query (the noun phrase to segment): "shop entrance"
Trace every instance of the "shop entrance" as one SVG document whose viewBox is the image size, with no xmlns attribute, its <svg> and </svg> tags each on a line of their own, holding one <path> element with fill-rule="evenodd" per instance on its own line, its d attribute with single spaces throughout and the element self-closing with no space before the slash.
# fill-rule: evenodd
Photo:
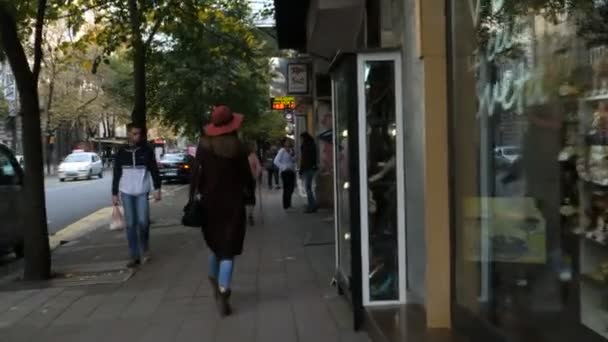
<svg viewBox="0 0 608 342">
<path fill-rule="evenodd" d="M 333 65 L 332 72 L 335 125 L 335 145 L 336 242 L 337 277 L 341 289 L 351 297 L 355 310 L 355 327 L 359 325 L 364 307 L 405 304 L 407 292 L 405 226 L 404 126 L 401 74 L 401 54 L 390 50 L 341 55 Z"/>
</svg>

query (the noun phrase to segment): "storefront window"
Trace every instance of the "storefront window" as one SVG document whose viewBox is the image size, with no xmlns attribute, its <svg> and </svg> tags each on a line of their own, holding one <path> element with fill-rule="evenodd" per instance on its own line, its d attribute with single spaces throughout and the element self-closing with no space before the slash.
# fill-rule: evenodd
<svg viewBox="0 0 608 342">
<path fill-rule="evenodd" d="M 495 327 L 505 341 L 605 341 L 608 337 L 608 27 L 608 2 L 604 0 L 585 1 L 519 0 L 482 0 L 468 1 L 452 0 L 451 5 L 451 42 L 452 90 L 451 145 L 452 153 L 455 268 L 455 301 L 458 308 Z"/>
<path fill-rule="evenodd" d="M 352 104 L 348 102 L 353 100 L 353 96 L 352 92 L 354 79 L 353 75 L 348 73 L 349 69 L 347 64 L 337 71 L 334 80 L 335 115 L 336 125 L 336 135 L 335 139 L 336 143 L 336 195 L 338 248 L 339 266 L 339 270 L 346 281 L 350 281 L 352 275 L 351 228 L 351 219 L 350 196 L 351 181 L 349 169 L 349 136 L 357 132 L 349 132 L 349 120 L 356 120 L 356 112 L 352 112 Z"/>
<path fill-rule="evenodd" d="M 397 128 L 395 109 L 395 61 L 366 61 L 364 66 L 365 74 L 365 93 L 367 136 L 367 145 L 368 189 L 369 277 L 370 301 L 390 301 L 399 300 L 398 218 L 397 213 L 398 197 L 397 193 L 396 150 Z"/>
</svg>

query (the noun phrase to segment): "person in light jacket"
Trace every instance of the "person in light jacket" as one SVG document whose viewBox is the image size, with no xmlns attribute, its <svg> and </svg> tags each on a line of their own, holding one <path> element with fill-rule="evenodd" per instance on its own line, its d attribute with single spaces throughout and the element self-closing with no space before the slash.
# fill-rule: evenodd
<svg viewBox="0 0 608 342">
<path fill-rule="evenodd" d="M 286 138 L 283 143 L 283 147 L 279 151 L 273 162 L 279 170 L 283 185 L 283 208 L 286 210 L 292 208 L 292 196 L 295 189 L 296 177 L 296 158 L 292 140 Z"/>
</svg>

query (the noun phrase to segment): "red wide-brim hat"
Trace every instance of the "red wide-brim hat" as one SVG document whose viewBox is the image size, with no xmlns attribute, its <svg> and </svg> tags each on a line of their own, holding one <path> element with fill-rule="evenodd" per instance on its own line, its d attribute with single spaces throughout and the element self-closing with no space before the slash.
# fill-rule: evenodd
<svg viewBox="0 0 608 342">
<path fill-rule="evenodd" d="M 214 108 L 213 112 L 211 116 L 211 123 L 205 126 L 204 128 L 206 136 L 219 136 L 229 134 L 238 131 L 241 127 L 244 120 L 244 115 L 239 113 L 233 113 L 228 106 L 219 106 Z"/>
</svg>

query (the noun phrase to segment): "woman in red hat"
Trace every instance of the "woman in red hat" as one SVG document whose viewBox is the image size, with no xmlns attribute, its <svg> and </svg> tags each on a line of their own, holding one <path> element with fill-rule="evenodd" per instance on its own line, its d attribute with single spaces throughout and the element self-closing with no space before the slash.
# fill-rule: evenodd
<svg viewBox="0 0 608 342">
<path fill-rule="evenodd" d="M 237 133 L 243 123 L 243 115 L 232 112 L 229 107 L 221 105 L 214 108 L 211 117 L 211 123 L 206 126 L 197 151 L 197 162 L 199 166 L 195 182 L 202 197 L 202 204 L 205 215 L 203 230 L 204 238 L 211 252 L 209 258 L 209 278 L 214 288 L 220 314 L 224 317 L 232 312 L 229 301 L 234 260 L 235 256 L 242 254 L 246 227 L 246 193 L 253 193 L 253 180 L 248 160 L 248 150 L 238 138 Z"/>
</svg>

